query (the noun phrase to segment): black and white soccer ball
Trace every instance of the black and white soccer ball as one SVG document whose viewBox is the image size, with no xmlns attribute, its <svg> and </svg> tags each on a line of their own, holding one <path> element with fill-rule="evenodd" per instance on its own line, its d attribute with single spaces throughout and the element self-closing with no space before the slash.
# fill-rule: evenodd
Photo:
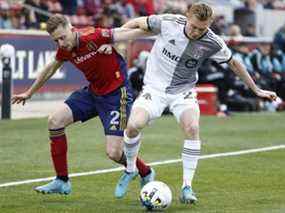
<svg viewBox="0 0 285 213">
<path fill-rule="evenodd" d="M 170 206 L 172 199 L 172 193 L 168 185 L 160 181 L 152 181 L 148 183 L 141 189 L 140 194 L 140 200 L 143 206 L 148 210 L 162 210 L 167 208 Z"/>
</svg>

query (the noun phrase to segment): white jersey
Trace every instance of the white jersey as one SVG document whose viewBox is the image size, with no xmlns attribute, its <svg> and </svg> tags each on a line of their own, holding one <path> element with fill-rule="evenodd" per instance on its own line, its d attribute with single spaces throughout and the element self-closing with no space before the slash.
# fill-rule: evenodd
<svg viewBox="0 0 285 213">
<path fill-rule="evenodd" d="M 157 38 L 151 51 L 151 53 L 148 59 L 146 71 L 144 79 L 144 84 L 150 86 L 155 89 L 161 91 L 171 94 L 177 94 L 193 88 L 198 80 L 198 69 L 206 58 L 211 58 L 220 63 L 228 62 L 232 56 L 231 52 L 223 40 L 210 29 L 200 38 L 196 40 L 190 40 L 185 33 L 186 17 L 180 15 L 166 14 L 164 15 L 150 15 L 147 20 L 149 29 L 153 32 L 158 33 Z"/>
</svg>

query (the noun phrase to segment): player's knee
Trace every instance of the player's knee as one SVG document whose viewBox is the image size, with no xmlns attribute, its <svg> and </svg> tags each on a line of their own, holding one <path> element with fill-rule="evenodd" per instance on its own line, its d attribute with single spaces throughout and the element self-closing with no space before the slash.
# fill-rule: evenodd
<svg viewBox="0 0 285 213">
<path fill-rule="evenodd" d="M 197 124 L 187 124 L 183 126 L 184 133 L 188 136 L 194 138 L 195 138 L 199 136 L 199 125 Z"/>
<path fill-rule="evenodd" d="M 51 129 L 55 129 L 64 127 L 64 121 L 60 116 L 50 115 L 48 118 L 48 128 Z"/>
<path fill-rule="evenodd" d="M 139 108 L 135 108 L 132 111 L 131 115 L 129 119 L 126 131 L 127 135 L 132 138 L 132 137 L 136 137 L 139 133 L 146 125 L 148 123 L 149 115 L 146 111 Z"/>
<path fill-rule="evenodd" d="M 129 120 L 127 127 L 128 130 L 131 131 L 138 131 L 142 130 L 145 126 L 146 125 L 146 121 L 144 119 L 136 118 L 134 119 Z"/>
<path fill-rule="evenodd" d="M 109 159 L 110 159 L 117 162 L 120 160 L 122 154 L 120 150 L 112 148 L 111 149 L 107 149 L 106 152 L 107 155 Z"/>
<path fill-rule="evenodd" d="M 137 122 L 129 122 L 127 126 L 126 132 L 127 136 L 132 137 L 130 138 L 136 137 L 139 133 L 141 129 L 143 129 L 144 126 L 143 123 Z"/>
</svg>

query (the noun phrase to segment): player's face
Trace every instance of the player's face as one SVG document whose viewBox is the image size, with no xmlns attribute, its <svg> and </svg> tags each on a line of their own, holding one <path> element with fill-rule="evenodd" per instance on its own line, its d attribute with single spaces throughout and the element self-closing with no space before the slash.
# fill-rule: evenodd
<svg viewBox="0 0 285 213">
<path fill-rule="evenodd" d="M 198 19 L 193 15 L 193 16 L 188 17 L 186 27 L 186 33 L 190 39 L 196 40 L 197 39 L 201 37 L 207 30 L 211 23 L 211 19 L 205 21 L 201 21 Z"/>
<path fill-rule="evenodd" d="M 59 25 L 55 31 L 51 34 L 51 36 L 56 43 L 57 43 L 58 47 L 69 51 L 72 50 L 75 45 L 75 34 L 74 34 L 69 26 L 64 27 L 61 25 Z"/>
</svg>

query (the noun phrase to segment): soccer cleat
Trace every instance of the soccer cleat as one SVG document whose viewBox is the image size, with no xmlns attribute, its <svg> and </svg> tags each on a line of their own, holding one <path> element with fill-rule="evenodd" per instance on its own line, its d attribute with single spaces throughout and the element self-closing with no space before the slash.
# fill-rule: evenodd
<svg viewBox="0 0 285 213">
<path fill-rule="evenodd" d="M 115 196 L 116 198 L 120 198 L 124 197 L 125 193 L 126 194 L 128 186 L 131 180 L 135 179 L 138 174 L 138 172 L 137 171 L 129 173 L 128 174 L 125 170 L 123 174 L 120 178 L 116 186 L 115 192 Z"/>
<path fill-rule="evenodd" d="M 143 188 L 143 186 L 152 181 L 154 181 L 155 177 L 156 173 L 155 175 L 155 171 L 152 167 L 150 170 L 151 170 L 150 172 L 147 176 L 143 177 L 141 177 L 140 184 L 141 184 L 141 188 Z"/>
<path fill-rule="evenodd" d="M 49 183 L 45 185 L 39 186 L 34 188 L 35 191 L 44 194 L 50 194 L 54 193 L 63 194 L 67 195 L 71 193 L 71 185 L 70 181 L 64 182 L 64 181 L 57 178 L 55 179 Z"/>
<path fill-rule="evenodd" d="M 180 197 L 180 201 L 183 203 L 192 204 L 198 201 L 198 200 L 195 194 L 190 186 L 185 186 L 184 188 L 183 186 Z"/>
</svg>

